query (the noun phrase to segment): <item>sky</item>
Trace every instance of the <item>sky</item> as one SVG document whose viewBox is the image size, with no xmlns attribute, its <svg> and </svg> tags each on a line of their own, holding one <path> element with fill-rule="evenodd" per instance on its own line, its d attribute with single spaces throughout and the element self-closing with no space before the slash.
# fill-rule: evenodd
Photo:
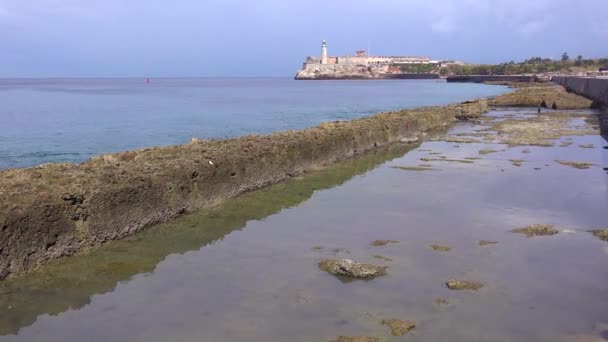
<svg viewBox="0 0 608 342">
<path fill-rule="evenodd" d="M 350 55 L 359 49 L 370 50 L 373 55 L 422 55 L 437 59 L 455 59 L 473 63 L 495 63 L 512 60 L 519 61 L 534 56 L 557 58 L 566 50 L 570 56 L 608 57 L 608 0 L 309 0 L 303 1 L 275 0 L 0 0 L 0 77 L 174 77 L 195 76 L 220 77 L 293 76 L 307 56 L 320 54 L 320 41 L 327 40 L 330 55 Z"/>
</svg>

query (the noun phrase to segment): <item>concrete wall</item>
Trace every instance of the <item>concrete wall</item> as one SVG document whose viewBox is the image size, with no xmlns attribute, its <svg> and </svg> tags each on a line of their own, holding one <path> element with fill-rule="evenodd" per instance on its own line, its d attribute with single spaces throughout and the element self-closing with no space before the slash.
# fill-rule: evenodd
<svg viewBox="0 0 608 342">
<path fill-rule="evenodd" d="M 597 104 L 608 108 L 608 78 L 596 78 L 576 77 L 554 76 L 551 80 L 555 83 L 563 86 L 568 90 L 596 101 Z"/>
<path fill-rule="evenodd" d="M 467 76 L 450 76 L 447 78 L 447 82 L 471 82 L 475 83 L 492 82 L 535 82 L 538 78 L 535 76 L 509 75 L 469 75 Z"/>
</svg>

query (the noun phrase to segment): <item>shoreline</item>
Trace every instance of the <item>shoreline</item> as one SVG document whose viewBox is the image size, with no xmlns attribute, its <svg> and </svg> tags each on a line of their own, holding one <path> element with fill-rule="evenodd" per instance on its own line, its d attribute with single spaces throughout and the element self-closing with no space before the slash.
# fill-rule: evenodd
<svg viewBox="0 0 608 342">
<path fill-rule="evenodd" d="M 414 142 L 426 131 L 444 127 L 456 120 L 475 119 L 488 111 L 488 105 L 507 106 L 499 100 L 520 101 L 525 107 L 538 100 L 537 87 L 543 94 L 561 98 L 565 92 L 561 86 L 521 87 L 513 92 L 489 100 L 481 99 L 445 106 L 426 107 L 378 114 L 356 120 L 331 122 L 303 130 L 279 132 L 267 135 L 247 136 L 224 140 L 193 140 L 189 144 L 116 153 L 96 157 L 82 164 L 48 164 L 26 169 L 12 169 L 0 171 L 0 226 L 2 234 L 0 241 L 0 280 L 34 270 L 57 259 L 100 246 L 106 242 L 121 239 L 153 225 L 168 221 L 182 214 L 217 205 L 226 199 L 271 185 L 381 147 L 400 142 Z M 567 106 L 574 108 L 588 108 L 591 101 L 570 93 Z"/>
</svg>

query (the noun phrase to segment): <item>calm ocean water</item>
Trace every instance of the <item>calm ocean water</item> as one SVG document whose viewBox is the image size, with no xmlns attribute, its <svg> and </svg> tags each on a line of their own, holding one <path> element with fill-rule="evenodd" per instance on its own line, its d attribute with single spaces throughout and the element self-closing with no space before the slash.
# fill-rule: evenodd
<svg viewBox="0 0 608 342">
<path fill-rule="evenodd" d="M 81 162 L 95 155 L 145 147 L 186 143 L 192 138 L 222 138 L 309 127 L 325 121 L 354 119 L 381 111 L 430 105 L 441 105 L 478 97 L 493 96 L 507 91 L 505 87 L 474 84 L 450 84 L 440 80 L 341 81 L 308 82 L 277 78 L 235 79 L 219 79 L 197 78 L 173 79 L 151 79 L 149 84 L 143 79 L 0 79 L 0 169 L 31 166 L 48 162 Z"/>
</svg>

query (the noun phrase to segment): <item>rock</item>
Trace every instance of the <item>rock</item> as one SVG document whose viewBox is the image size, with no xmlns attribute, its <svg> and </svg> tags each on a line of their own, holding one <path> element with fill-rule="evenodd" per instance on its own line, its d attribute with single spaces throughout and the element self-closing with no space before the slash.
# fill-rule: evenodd
<svg viewBox="0 0 608 342">
<path fill-rule="evenodd" d="M 376 240 L 371 243 L 372 246 L 384 246 L 390 243 L 398 243 L 401 241 L 393 240 Z"/>
<path fill-rule="evenodd" d="M 480 289 L 484 286 L 482 283 L 473 281 L 461 280 L 453 279 L 449 279 L 445 284 L 448 289 L 453 290 L 469 290 L 476 291 Z"/>
<path fill-rule="evenodd" d="M 406 334 L 412 330 L 416 327 L 415 323 L 410 321 L 405 320 L 393 319 L 389 319 L 384 321 L 383 319 L 382 324 L 390 328 L 392 336 L 401 336 Z"/>
<path fill-rule="evenodd" d="M 391 260 L 393 259 L 380 255 L 374 255 L 373 257 L 380 260 L 389 262 L 394 260 Z"/>
<path fill-rule="evenodd" d="M 480 240 L 479 243 L 480 246 L 483 246 L 493 244 L 498 244 L 498 241 L 482 240 Z"/>
<path fill-rule="evenodd" d="M 508 160 L 512 163 L 512 165 L 519 167 L 526 161 L 524 160 L 512 159 Z"/>
<path fill-rule="evenodd" d="M 551 225 L 541 224 L 534 224 L 525 227 L 513 229 L 511 232 L 516 233 L 520 233 L 524 234 L 528 237 L 539 236 L 547 236 L 554 235 L 560 232 Z"/>
<path fill-rule="evenodd" d="M 449 304 L 449 301 L 446 299 L 442 298 L 438 298 L 434 301 L 435 303 L 435 304 L 440 306 L 441 305 L 445 305 Z"/>
<path fill-rule="evenodd" d="M 348 259 L 336 260 L 329 259 L 319 263 L 318 267 L 322 270 L 336 276 L 342 276 L 357 279 L 370 279 L 385 275 L 386 273 L 387 266 L 381 266 L 370 264 L 358 263 Z"/>
<path fill-rule="evenodd" d="M 591 166 L 595 166 L 595 164 L 583 162 L 570 161 L 556 160 L 556 162 L 563 165 L 568 166 L 579 169 L 587 169 L 591 167 Z"/>
<path fill-rule="evenodd" d="M 405 143 L 414 143 L 419 141 L 419 138 L 416 136 L 412 137 L 405 137 L 400 140 L 400 142 Z"/>
<path fill-rule="evenodd" d="M 594 144 L 580 144 L 579 147 L 582 148 L 595 148 Z"/>
<path fill-rule="evenodd" d="M 424 171 L 437 170 L 433 168 L 432 167 L 420 166 L 393 166 L 390 168 L 393 168 L 408 171 Z"/>
<path fill-rule="evenodd" d="M 332 342 L 380 342 L 380 339 L 376 337 L 364 336 L 340 336 L 336 338 L 329 341 Z"/>
<path fill-rule="evenodd" d="M 432 245 L 430 246 L 433 250 L 437 251 L 442 252 L 447 252 L 451 250 L 451 247 L 439 245 Z"/>
<path fill-rule="evenodd" d="M 608 243 L 608 229 L 604 228 L 600 228 L 602 229 L 594 229 L 590 231 L 594 236 L 604 241 L 607 241 Z"/>
<path fill-rule="evenodd" d="M 455 115 L 456 118 L 460 120 L 465 120 L 478 118 L 489 111 L 488 104 L 486 100 L 474 100 L 472 101 L 468 101 L 460 104 L 456 106 L 457 113 Z"/>
<path fill-rule="evenodd" d="M 482 149 L 481 151 L 480 149 L 478 153 L 481 155 L 486 155 L 492 153 L 500 152 L 500 151 L 492 149 Z"/>
</svg>

